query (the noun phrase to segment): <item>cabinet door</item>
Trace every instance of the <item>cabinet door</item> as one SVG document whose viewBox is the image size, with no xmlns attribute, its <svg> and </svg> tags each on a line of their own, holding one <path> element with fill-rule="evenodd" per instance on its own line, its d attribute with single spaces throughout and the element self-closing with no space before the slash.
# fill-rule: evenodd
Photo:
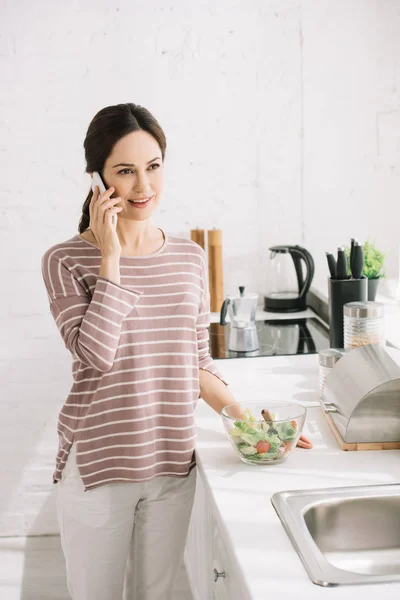
<svg viewBox="0 0 400 600">
<path fill-rule="evenodd" d="M 213 533 L 212 537 L 213 547 L 213 567 L 214 589 L 214 600 L 250 600 L 250 595 L 243 579 L 238 569 L 237 563 L 231 552 L 225 544 L 223 535 L 222 535 L 217 522 L 213 514 Z"/>
<path fill-rule="evenodd" d="M 197 476 L 195 497 L 189 527 L 184 560 L 190 585 L 194 600 L 252 600 L 241 574 L 232 550 L 224 543 L 224 536 L 221 532 L 219 525 L 220 519 L 213 499 L 199 472 Z"/>
<path fill-rule="evenodd" d="M 213 596 L 212 561 L 212 518 L 210 506 L 200 473 L 197 473 L 196 490 L 192 512 L 189 527 L 184 560 L 190 585 L 194 600 L 211 600 Z"/>
<path fill-rule="evenodd" d="M 232 600 L 232 597 L 228 595 L 228 590 L 230 582 L 226 581 L 229 576 L 229 563 L 219 533 L 218 529 L 215 525 L 213 533 L 213 567 L 214 589 L 214 600 Z"/>
</svg>

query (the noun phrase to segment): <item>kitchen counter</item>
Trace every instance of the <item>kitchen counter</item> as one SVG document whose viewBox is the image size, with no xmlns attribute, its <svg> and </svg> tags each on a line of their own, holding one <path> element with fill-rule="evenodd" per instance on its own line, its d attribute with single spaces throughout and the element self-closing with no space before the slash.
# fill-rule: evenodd
<svg viewBox="0 0 400 600">
<path fill-rule="evenodd" d="M 255 357 L 250 361 L 246 359 L 219 360 L 218 365 L 230 384 L 230 388 L 237 401 L 278 399 L 298 402 L 309 408 L 304 433 L 313 440 L 314 448 L 310 450 L 296 448 L 284 463 L 263 467 L 244 464 L 237 456 L 225 434 L 221 417 L 200 398 L 196 410 L 197 438 L 196 451 L 199 477 L 208 496 L 223 541 L 229 555 L 227 578 L 230 572 L 242 581 L 244 592 L 234 598 L 257 600 L 276 597 L 313 599 L 332 598 L 339 600 L 370 599 L 391 600 L 400 597 L 400 583 L 324 588 L 312 583 L 289 539 L 270 501 L 271 496 L 277 491 L 400 482 L 400 450 L 346 452 L 340 450 L 318 405 L 318 368 L 316 354 L 279 357 Z M 226 596 L 214 591 L 216 598 L 233 596 Z M 226 585 L 219 580 L 215 585 Z M 203 595 L 199 600 L 210 600 Z"/>
</svg>

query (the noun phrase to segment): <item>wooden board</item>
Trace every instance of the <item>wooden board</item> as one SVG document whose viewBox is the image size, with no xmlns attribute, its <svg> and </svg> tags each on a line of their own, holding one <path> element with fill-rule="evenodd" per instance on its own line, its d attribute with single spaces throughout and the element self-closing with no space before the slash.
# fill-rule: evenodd
<svg viewBox="0 0 400 600">
<path fill-rule="evenodd" d="M 391 450 L 396 449 L 400 449 L 400 441 L 396 442 L 374 442 L 366 443 L 368 442 L 358 443 L 346 443 L 343 439 L 339 431 L 330 414 L 326 412 L 321 408 L 322 411 L 325 416 L 328 423 L 339 445 L 342 450 L 352 451 L 371 450 L 384 450 L 386 449 Z"/>
</svg>

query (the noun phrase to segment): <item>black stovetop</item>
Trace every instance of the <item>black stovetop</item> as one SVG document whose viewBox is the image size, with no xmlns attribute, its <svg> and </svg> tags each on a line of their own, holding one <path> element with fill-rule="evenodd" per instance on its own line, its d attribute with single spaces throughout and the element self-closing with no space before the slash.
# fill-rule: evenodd
<svg viewBox="0 0 400 600">
<path fill-rule="evenodd" d="M 210 353 L 213 359 L 242 358 L 260 356 L 271 356 L 305 354 L 316 354 L 321 350 L 329 348 L 329 330 L 317 318 L 297 318 L 295 319 L 283 319 L 256 321 L 256 325 L 259 343 L 259 350 L 252 352 L 237 352 L 228 348 L 230 328 L 230 324 L 222 326 L 218 323 L 210 323 Z"/>
</svg>

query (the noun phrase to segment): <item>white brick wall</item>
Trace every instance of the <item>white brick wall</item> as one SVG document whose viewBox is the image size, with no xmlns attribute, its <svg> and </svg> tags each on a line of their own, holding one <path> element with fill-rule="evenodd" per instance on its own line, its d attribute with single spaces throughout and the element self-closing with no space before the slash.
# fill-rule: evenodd
<svg viewBox="0 0 400 600">
<path fill-rule="evenodd" d="M 131 101 L 149 107 L 164 128 L 168 142 L 165 189 L 160 210 L 152 221 L 172 234 L 188 236 L 192 227 L 223 228 L 225 293 L 230 293 L 242 284 L 262 293 L 269 246 L 275 243 L 302 243 L 313 253 L 317 267 L 316 280 L 326 278 L 325 252 L 350 238 L 375 234 L 379 243 L 393 252 L 389 265 L 392 275 L 397 273 L 400 160 L 400 7 L 398 1 L 332 0 L 299 1 L 227 0 L 200 2 L 177 0 L 107 2 L 103 0 L 70 3 L 22 0 L 3 4 L 0 15 L 3 26 L 0 46 L 3 116 L 1 123 L 1 265 L 3 274 L 1 324 L 2 393 L 0 403 L 0 535 L 40 534 L 57 532 L 52 475 L 57 444 L 56 419 L 71 384 L 70 359 L 50 314 L 40 270 L 40 258 L 48 247 L 77 233 L 80 211 L 89 186 L 89 177 L 84 173 L 83 140 L 89 121 L 102 106 Z"/>
</svg>

